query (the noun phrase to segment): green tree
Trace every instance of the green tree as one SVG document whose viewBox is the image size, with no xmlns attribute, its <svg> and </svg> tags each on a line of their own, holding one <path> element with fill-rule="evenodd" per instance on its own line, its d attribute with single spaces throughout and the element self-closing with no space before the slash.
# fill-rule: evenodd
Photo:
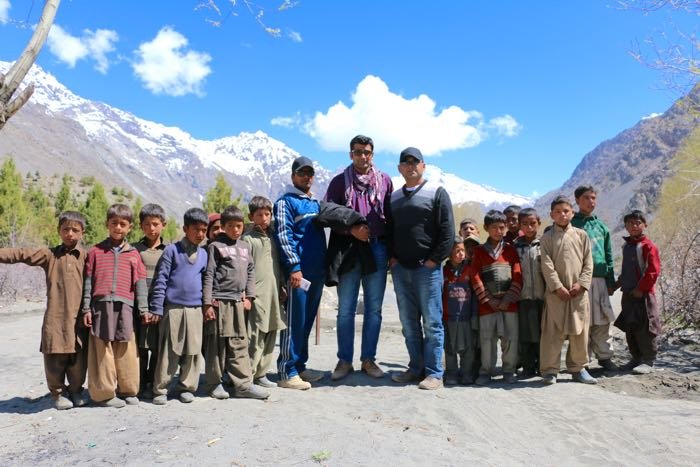
<svg viewBox="0 0 700 467">
<path fill-rule="evenodd" d="M 140 197 L 137 197 L 132 208 L 133 215 L 133 219 L 132 228 L 128 236 L 129 243 L 134 243 L 141 239 L 143 235 L 140 227 L 139 214 L 143 206 L 143 203 Z"/>
<path fill-rule="evenodd" d="M 29 231 L 26 236 L 33 243 L 41 243 L 45 245 L 52 245 L 58 243 L 60 240 L 55 223 L 55 211 L 47 195 L 35 184 L 30 184 L 25 189 L 23 195 L 23 200 L 30 216 L 28 220 Z"/>
<path fill-rule="evenodd" d="M 85 216 L 87 224 L 84 238 L 85 242 L 90 245 L 95 244 L 105 239 L 108 233 L 106 226 L 106 213 L 109 206 L 103 185 L 96 181 L 87 196 L 87 198 L 81 210 Z"/>
<path fill-rule="evenodd" d="M 29 213 L 22 195 L 23 189 L 22 178 L 13 159 L 9 158 L 5 160 L 0 168 L 0 245 L 13 247 L 24 241 L 24 237 L 23 233 L 27 226 L 29 217 Z"/>
<path fill-rule="evenodd" d="M 217 175 L 214 187 L 205 194 L 205 199 L 203 205 L 204 210 L 208 213 L 219 213 L 232 204 L 232 188 L 225 179 L 222 172 Z"/>
<path fill-rule="evenodd" d="M 172 216 L 168 218 L 166 226 L 162 233 L 163 241 L 166 243 L 171 243 L 177 240 L 181 237 L 181 230 L 176 218 Z"/>
<path fill-rule="evenodd" d="M 62 179 L 62 183 L 60 188 L 56 196 L 55 202 L 54 204 L 56 215 L 57 216 L 64 211 L 74 209 L 73 200 L 71 196 L 71 184 L 70 186 L 71 178 L 68 174 L 64 174 Z"/>
</svg>

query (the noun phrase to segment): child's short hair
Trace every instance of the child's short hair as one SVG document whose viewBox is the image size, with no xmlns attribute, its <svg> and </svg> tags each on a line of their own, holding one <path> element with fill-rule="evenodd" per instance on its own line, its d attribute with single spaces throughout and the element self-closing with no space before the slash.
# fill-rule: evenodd
<svg viewBox="0 0 700 467">
<path fill-rule="evenodd" d="M 117 203 L 110 206 L 107 211 L 107 217 L 106 215 L 108 221 L 115 217 L 127 220 L 129 223 L 133 223 L 133 212 L 129 206 L 124 204 Z"/>
<path fill-rule="evenodd" d="M 503 210 L 503 214 L 505 215 L 514 214 L 518 215 L 521 211 L 521 207 L 517 205 L 509 205 Z"/>
<path fill-rule="evenodd" d="M 354 144 L 369 145 L 374 149 L 373 139 L 369 137 L 364 135 L 356 135 L 350 142 L 350 149 L 352 150 Z"/>
<path fill-rule="evenodd" d="M 647 221 L 644 213 L 640 210 L 634 210 L 624 216 L 623 220 L 624 224 L 631 220 L 637 220 L 641 221 L 645 224 L 647 224 Z"/>
<path fill-rule="evenodd" d="M 254 196 L 249 203 L 248 207 L 250 214 L 254 214 L 258 210 L 262 209 L 266 209 L 272 211 L 273 207 L 272 202 L 267 198 L 263 196 Z"/>
<path fill-rule="evenodd" d="M 183 218 L 184 226 L 189 226 L 193 225 L 200 224 L 208 225 L 209 219 L 207 214 L 203 209 L 194 207 L 187 210 L 184 214 Z"/>
<path fill-rule="evenodd" d="M 466 225 L 472 224 L 470 225 L 478 226 L 478 224 L 476 220 L 471 218 L 464 218 L 460 223 L 459 225 L 460 229 Z"/>
<path fill-rule="evenodd" d="M 498 223 L 506 223 L 506 217 L 504 213 L 500 211 L 496 210 L 489 210 L 486 214 L 484 218 L 484 226 L 488 228 L 491 224 Z"/>
<path fill-rule="evenodd" d="M 550 206 L 550 210 L 553 211 L 556 205 L 562 204 L 566 204 L 571 208 L 573 209 L 573 206 L 569 198 L 563 195 L 559 195 L 551 202 Z"/>
<path fill-rule="evenodd" d="M 455 235 L 453 246 L 453 247 L 459 244 L 464 244 L 464 238 L 459 235 Z"/>
<path fill-rule="evenodd" d="M 537 212 L 534 208 L 526 208 L 521 210 L 518 214 L 518 220 L 519 222 L 523 219 L 530 216 L 534 216 L 537 220 L 539 222 L 540 222 L 540 218 Z"/>
<path fill-rule="evenodd" d="M 221 215 L 221 222 L 222 226 L 231 221 L 244 222 L 244 216 L 242 211 L 236 205 L 231 205 L 224 209 Z"/>
<path fill-rule="evenodd" d="M 161 206 L 157 204 L 150 203 L 144 205 L 139 213 L 139 222 L 142 224 L 147 217 L 155 217 L 159 218 L 161 222 L 166 223 L 165 211 Z"/>
<path fill-rule="evenodd" d="M 589 192 L 597 193 L 593 186 L 589 185 L 580 185 L 575 189 L 574 194 L 575 198 L 577 199 L 585 193 L 591 191 Z"/>
<path fill-rule="evenodd" d="M 64 223 L 69 222 L 75 222 L 80 224 L 82 229 L 85 230 L 86 221 L 85 217 L 80 212 L 74 211 L 64 211 L 59 215 L 58 222 L 59 229 Z"/>
</svg>

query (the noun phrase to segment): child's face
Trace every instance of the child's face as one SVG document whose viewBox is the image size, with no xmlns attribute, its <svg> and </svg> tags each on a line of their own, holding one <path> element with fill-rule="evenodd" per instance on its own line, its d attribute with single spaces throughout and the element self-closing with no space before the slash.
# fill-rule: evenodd
<svg viewBox="0 0 700 467">
<path fill-rule="evenodd" d="M 464 244 L 461 242 L 455 244 L 452 249 L 449 259 L 450 262 L 456 265 L 461 263 L 465 260 L 466 252 Z"/>
<path fill-rule="evenodd" d="M 596 206 L 597 198 L 597 194 L 592 191 L 587 191 L 577 198 L 576 197 L 576 202 L 578 206 L 580 212 L 585 215 L 590 215 L 594 210 Z"/>
<path fill-rule="evenodd" d="M 194 223 L 196 224 L 186 225 L 183 228 L 186 239 L 191 243 L 197 245 L 201 244 L 205 240 L 206 236 L 207 228 L 207 224 L 203 223 Z"/>
<path fill-rule="evenodd" d="M 226 234 L 231 240 L 237 240 L 241 235 L 243 231 L 244 225 L 243 221 L 230 220 L 223 225 L 223 230 Z"/>
<path fill-rule="evenodd" d="M 506 223 L 502 222 L 494 222 L 487 226 L 485 225 L 484 227 L 489 236 L 489 240 L 491 240 L 496 243 L 501 241 L 505 235 L 507 231 Z"/>
<path fill-rule="evenodd" d="M 82 225 L 78 222 L 72 221 L 64 221 L 58 228 L 59 235 L 61 239 L 64 246 L 70 249 L 74 248 L 77 244 L 82 238 L 84 233 Z"/>
<path fill-rule="evenodd" d="M 644 231 L 646 227 L 646 223 L 641 220 L 637 219 L 630 219 L 625 222 L 625 228 L 631 237 L 639 237 L 644 234 Z"/>
<path fill-rule="evenodd" d="M 129 220 L 120 217 L 114 216 L 107 220 L 107 226 L 109 233 L 110 238 L 115 242 L 118 243 L 124 242 L 126 238 L 131 229 L 132 224 Z"/>
<path fill-rule="evenodd" d="M 249 218 L 255 225 L 259 227 L 263 230 L 267 230 L 269 228 L 272 215 L 271 211 L 267 209 L 263 208 L 262 209 L 258 209 L 253 213 L 249 214 Z"/>
<path fill-rule="evenodd" d="M 565 203 L 560 203 L 555 205 L 553 210 L 551 211 L 550 215 L 555 224 L 560 227 L 565 228 L 570 222 L 573 216 L 573 209 L 569 204 Z"/>
<path fill-rule="evenodd" d="M 478 237 L 480 235 L 478 227 L 474 224 L 468 223 L 461 226 L 460 229 L 459 233 L 462 238 L 466 238 L 470 235 L 474 235 Z"/>
<path fill-rule="evenodd" d="M 506 224 L 508 231 L 512 232 L 513 233 L 518 233 L 519 227 L 518 218 L 518 214 L 513 212 L 509 212 L 511 213 L 506 214 Z"/>
<path fill-rule="evenodd" d="M 140 224 L 141 230 L 143 231 L 144 235 L 150 242 L 154 242 L 159 240 L 166 223 L 162 221 L 159 217 L 151 216 L 146 216 Z"/>
<path fill-rule="evenodd" d="M 524 235 L 528 240 L 532 240 L 536 238 L 540 225 L 540 221 L 537 217 L 533 215 L 529 215 L 524 217 L 520 219 L 519 227 L 522 231 Z"/>
<path fill-rule="evenodd" d="M 220 220 L 216 220 L 212 225 L 209 231 L 209 234 L 208 239 L 213 241 L 219 233 L 223 232 L 223 228 L 222 228 Z"/>
</svg>

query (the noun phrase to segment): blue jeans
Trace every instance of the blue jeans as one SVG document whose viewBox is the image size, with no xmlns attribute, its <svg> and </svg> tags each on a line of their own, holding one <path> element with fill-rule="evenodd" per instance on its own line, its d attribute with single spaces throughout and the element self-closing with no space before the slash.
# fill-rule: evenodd
<svg viewBox="0 0 700 467">
<path fill-rule="evenodd" d="M 361 267 L 359 260 L 353 269 L 341 275 L 337 286 L 338 302 L 337 329 L 338 359 L 351 363 L 353 359 L 355 327 L 355 319 L 360 283 L 363 290 L 364 312 L 361 349 L 361 361 L 375 359 L 382 318 L 381 312 L 386 285 L 388 260 L 385 242 L 379 241 L 372 241 L 370 245 L 377 267 L 376 272 L 363 276 L 361 274 Z"/>
<path fill-rule="evenodd" d="M 442 286 L 443 282 L 442 269 L 439 264 L 434 268 L 428 268 L 424 266 L 414 269 L 408 269 L 397 263 L 392 269 L 392 275 L 398 306 L 402 330 L 409 355 L 409 371 L 415 375 L 425 374 L 437 378 L 443 378 L 442 356 L 444 348 L 444 329 L 442 319 Z"/>
</svg>

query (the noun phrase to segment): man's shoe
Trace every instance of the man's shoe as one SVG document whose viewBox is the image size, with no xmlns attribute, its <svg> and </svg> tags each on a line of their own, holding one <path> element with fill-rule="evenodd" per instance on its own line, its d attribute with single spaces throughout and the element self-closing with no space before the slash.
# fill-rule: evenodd
<svg viewBox="0 0 700 467">
<path fill-rule="evenodd" d="M 179 394 L 179 400 L 183 403 L 190 403 L 194 401 L 195 397 L 192 392 L 186 391 L 184 391 Z"/>
<path fill-rule="evenodd" d="M 323 379 L 325 375 L 324 372 L 310 369 L 306 369 L 298 375 L 303 380 L 310 383 L 319 381 Z"/>
<path fill-rule="evenodd" d="M 88 401 L 88 397 L 85 391 L 81 389 L 81 391 L 73 393 L 71 393 L 71 397 L 72 401 L 74 407 L 82 407 L 87 405 Z"/>
<path fill-rule="evenodd" d="M 384 373 L 375 362 L 376 361 L 368 359 L 363 361 L 361 367 L 361 371 L 365 373 L 369 376 L 373 378 L 380 378 L 384 377 Z"/>
<path fill-rule="evenodd" d="M 628 372 L 632 371 L 635 367 L 639 366 L 642 362 L 638 360 L 632 359 L 625 364 L 619 367 L 619 371 L 624 372 Z"/>
<path fill-rule="evenodd" d="M 406 384 L 421 381 L 421 376 L 413 373 L 409 370 L 398 373 L 393 373 L 391 377 L 392 381 L 402 384 Z"/>
<path fill-rule="evenodd" d="M 68 398 L 61 394 L 58 394 L 54 399 L 54 405 L 57 410 L 65 410 L 70 409 L 74 407 L 74 403 Z"/>
<path fill-rule="evenodd" d="M 555 374 L 546 374 L 542 376 L 542 380 L 545 385 L 553 385 L 557 383 L 557 375 Z"/>
<path fill-rule="evenodd" d="M 597 380 L 590 375 L 585 368 L 578 372 L 573 372 L 572 377 L 574 381 L 586 384 L 597 384 Z"/>
<path fill-rule="evenodd" d="M 167 403 L 167 395 L 163 394 L 164 395 L 159 395 L 154 397 L 152 400 L 152 404 L 155 405 L 166 405 Z"/>
<path fill-rule="evenodd" d="M 651 373 L 653 370 L 653 363 L 650 364 L 646 363 L 641 363 L 632 369 L 632 373 L 636 375 L 645 375 Z"/>
<path fill-rule="evenodd" d="M 535 377 L 537 374 L 536 370 L 530 369 L 526 369 L 524 368 L 521 374 L 521 379 L 529 379 Z"/>
<path fill-rule="evenodd" d="M 259 386 L 266 388 L 274 388 L 278 386 L 277 384 L 267 378 L 267 375 L 262 377 L 254 380 L 254 383 Z"/>
<path fill-rule="evenodd" d="M 442 379 L 432 376 L 428 376 L 419 383 L 418 388 L 425 390 L 435 390 L 439 389 L 443 387 L 443 383 Z"/>
<path fill-rule="evenodd" d="M 348 362 L 343 360 L 339 360 L 331 376 L 331 380 L 335 381 L 340 380 L 346 377 L 346 376 L 354 371 L 352 364 Z"/>
<path fill-rule="evenodd" d="M 602 367 L 604 371 L 609 372 L 617 372 L 621 369 L 610 359 L 606 359 L 604 360 L 598 360 L 598 364 Z"/>
<path fill-rule="evenodd" d="M 243 398 L 258 399 L 262 400 L 266 399 L 270 396 L 270 392 L 266 390 L 261 387 L 254 384 L 250 384 L 248 388 L 243 390 L 238 390 L 234 392 L 234 397 L 239 398 Z"/>
<path fill-rule="evenodd" d="M 117 408 L 122 408 L 126 406 L 126 405 L 125 401 L 119 398 L 115 397 L 114 398 L 104 401 L 99 402 L 96 404 L 102 407 Z"/>
<path fill-rule="evenodd" d="M 223 400 L 228 399 L 230 396 L 228 392 L 223 388 L 222 384 L 218 384 L 209 394 L 211 397 L 216 399 Z"/>
<path fill-rule="evenodd" d="M 277 384 L 278 387 L 283 388 L 301 390 L 307 390 L 312 387 L 310 383 L 302 380 L 300 376 L 296 376 L 286 379 L 280 379 Z"/>
<path fill-rule="evenodd" d="M 503 378 L 503 382 L 507 384 L 514 384 L 517 382 L 517 378 L 515 374 L 511 373 L 506 373 Z"/>
<path fill-rule="evenodd" d="M 125 397 L 124 402 L 125 400 L 126 405 L 137 405 L 139 404 L 139 400 L 138 397 L 134 396 L 127 396 L 129 397 Z"/>
<path fill-rule="evenodd" d="M 444 380 L 444 384 L 447 386 L 452 386 L 457 385 L 459 381 L 458 380 L 457 375 L 450 373 L 451 374 L 446 374 Z"/>
<path fill-rule="evenodd" d="M 475 384 L 481 386 L 485 386 L 490 384 L 491 382 L 491 377 L 490 375 L 482 374 L 476 379 Z"/>
</svg>

